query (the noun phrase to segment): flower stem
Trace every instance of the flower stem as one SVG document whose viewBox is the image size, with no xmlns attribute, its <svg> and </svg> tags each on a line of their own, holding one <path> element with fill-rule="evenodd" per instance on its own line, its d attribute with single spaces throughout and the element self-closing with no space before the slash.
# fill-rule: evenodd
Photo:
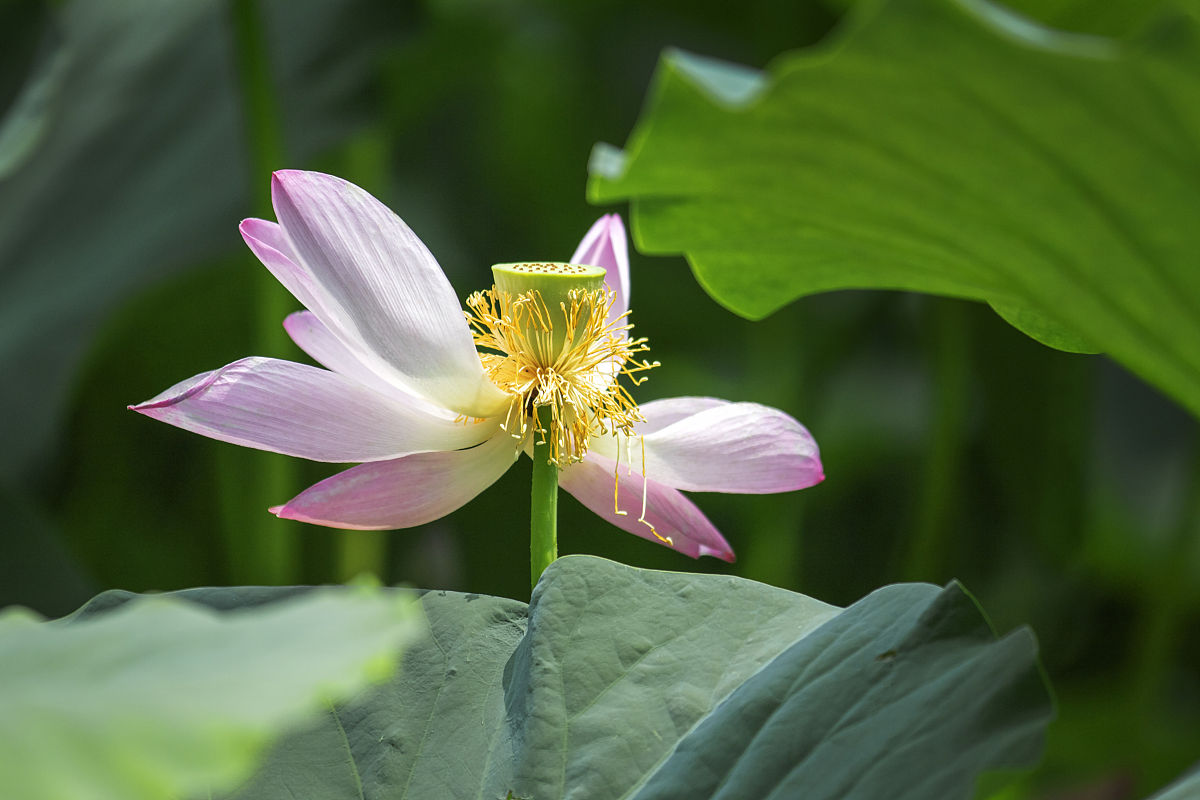
<svg viewBox="0 0 1200 800">
<path fill-rule="evenodd" d="M 543 433 L 535 433 L 531 499 L 531 585 L 536 585 L 542 573 L 557 557 L 557 515 L 558 467 L 550 461 L 551 449 L 551 438 L 549 408 L 538 409 L 538 421 Z"/>
</svg>

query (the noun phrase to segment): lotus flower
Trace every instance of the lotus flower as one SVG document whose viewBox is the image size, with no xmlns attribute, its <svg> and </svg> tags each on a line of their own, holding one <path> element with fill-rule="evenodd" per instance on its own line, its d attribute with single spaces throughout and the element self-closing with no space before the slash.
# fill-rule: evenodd
<svg viewBox="0 0 1200 800">
<path fill-rule="evenodd" d="M 296 344 L 325 368 L 255 356 L 188 379 L 132 409 L 170 424 L 223 441 L 318 461 L 360 463 L 316 484 L 271 511 L 280 517 L 347 529 L 404 529 L 435 520 L 462 506 L 498 479 L 529 446 L 539 427 L 528 423 L 546 396 L 513 382 L 512 362 L 523 363 L 523 352 L 495 352 L 498 345 L 512 347 L 500 328 L 506 318 L 491 292 L 473 294 L 468 315 L 433 256 L 405 223 L 366 191 L 341 179 L 313 172 L 279 171 L 272 178 L 272 200 L 278 222 L 247 218 L 239 228 L 249 248 L 306 309 L 289 315 L 283 325 Z M 733 551 L 706 516 L 679 491 L 770 493 L 806 488 L 824 479 L 816 443 L 802 425 L 783 412 L 757 404 L 702 397 L 672 398 L 636 406 L 618 380 L 620 373 L 655 366 L 632 359 L 646 344 L 628 335 L 629 269 L 625 229 L 614 213 L 595 222 L 569 261 L 604 268 L 606 302 L 589 312 L 592 332 L 577 373 L 557 377 L 569 404 L 558 409 L 576 425 L 559 460 L 561 487 L 617 527 L 695 557 L 706 554 L 733 561 Z M 608 415 L 580 403 L 610 403 Z"/>
</svg>

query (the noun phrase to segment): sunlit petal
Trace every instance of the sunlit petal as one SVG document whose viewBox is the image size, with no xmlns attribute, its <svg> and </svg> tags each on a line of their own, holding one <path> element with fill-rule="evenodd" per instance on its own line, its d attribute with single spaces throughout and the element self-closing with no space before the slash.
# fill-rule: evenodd
<svg viewBox="0 0 1200 800">
<path fill-rule="evenodd" d="M 317 173 L 288 170 L 275 173 L 272 185 L 273 204 L 292 256 L 314 281 L 307 291 L 316 297 L 317 308 L 310 307 L 336 334 L 342 331 L 397 370 L 409 386 L 437 403 L 460 413 L 481 417 L 495 413 L 507 400 L 486 378 L 457 297 L 433 256 L 403 221 L 363 189 L 341 179 Z"/>
<path fill-rule="evenodd" d="M 326 324 L 336 328 L 344 334 L 346 325 L 353 327 L 340 308 L 326 294 L 311 273 L 299 262 L 279 225 L 271 221 L 253 218 L 242 220 L 239 230 L 246 244 L 278 281 L 304 306 L 326 320 Z"/>
<path fill-rule="evenodd" d="M 807 488 L 825 479 L 817 444 L 804 426 L 782 411 L 753 403 L 732 403 L 704 398 L 685 398 L 683 402 L 661 401 L 659 408 L 649 404 L 641 408 L 655 424 L 636 430 L 638 436 L 622 438 L 618 454 L 612 437 L 598 443 L 597 451 L 631 465 L 640 472 L 644 465 L 646 474 L 656 481 L 681 490 L 733 493 L 773 493 Z M 689 414 L 683 413 L 689 405 L 698 410 Z"/>
<path fill-rule="evenodd" d="M 467 424 L 436 416 L 421 408 L 382 394 L 335 373 L 302 364 L 265 358 L 248 358 L 183 381 L 150 400 L 129 408 L 161 421 L 226 442 L 319 461 L 336 462 L 378 461 L 412 453 L 469 447 L 487 438 L 496 428 L 495 423 Z"/>
<path fill-rule="evenodd" d="M 519 452 L 517 442 L 501 431 L 489 440 L 471 449 L 417 454 L 394 460 L 374 462 L 353 467 L 312 486 L 284 505 L 270 510 L 280 517 L 339 528 L 381 530 L 416 526 L 445 516 L 468 502 L 493 483 L 510 467 Z"/>
<path fill-rule="evenodd" d="M 637 433 L 644 435 L 648 435 L 681 420 L 710 409 L 732 405 L 731 401 L 709 397 L 684 396 L 651 401 L 638 405 L 645 422 L 637 426 Z"/>
<path fill-rule="evenodd" d="M 272 274 L 309 312 L 330 335 L 338 339 L 343 349 L 352 351 L 370 374 L 370 378 L 360 375 L 362 384 L 375 386 L 384 385 L 407 386 L 405 376 L 367 346 L 360 338 L 354 321 L 335 299 L 328 295 L 309 270 L 298 259 L 279 225 L 275 222 L 251 218 L 242 221 L 240 231 L 246 244 Z M 408 395 L 420 394 L 409 387 Z M 306 345 L 297 341 L 301 348 L 309 352 Z"/>
<path fill-rule="evenodd" d="M 397 381 L 388 379 L 392 377 L 392 371 L 380 372 L 369 354 L 348 344 L 337 336 L 310 311 L 298 311 L 288 316 L 284 321 L 284 328 L 295 343 L 311 357 L 326 368 L 345 376 L 362 385 L 386 395 L 396 395 L 408 403 L 419 406 L 434 416 L 455 419 L 458 415 L 434 404 Z"/>
</svg>

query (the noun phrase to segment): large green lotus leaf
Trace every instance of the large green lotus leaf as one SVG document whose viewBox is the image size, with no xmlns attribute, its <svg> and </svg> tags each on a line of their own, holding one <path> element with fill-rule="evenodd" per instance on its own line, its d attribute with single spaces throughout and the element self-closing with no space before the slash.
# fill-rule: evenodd
<svg viewBox="0 0 1200 800">
<path fill-rule="evenodd" d="M 367 685 L 391 677 L 402 646 L 423 628 L 413 598 L 376 590 L 323 589 L 260 608 L 222 612 L 170 597 L 142 597 L 98 617 L 95 611 L 126 598 L 116 593 L 102 595 L 70 619 L 46 623 L 20 608 L 0 615 L 0 795 L 26 800 L 166 800 L 231 788 L 246 779 L 271 739 L 361 691 Z M 232 608 L 254 599 L 254 591 L 219 590 Z"/>
<path fill-rule="evenodd" d="M 1192 220 L 1200 201 L 1200 42 L 1195 18 L 1181 14 L 1135 38 L 1120 40 L 1052 32 L 980 0 L 892 0 L 857 4 L 839 32 L 817 48 L 782 55 L 765 74 L 676 52 L 665 54 L 645 111 L 623 152 L 599 145 L 591 164 L 590 199 L 603 202 L 631 199 L 635 241 L 648 253 L 685 253 L 698 279 L 714 298 L 746 317 L 759 318 L 800 296 L 843 288 L 900 289 L 979 299 L 1034 338 L 1064 350 L 1105 352 L 1200 414 L 1200 270 L 1196 266 L 1200 229 Z"/>
<path fill-rule="evenodd" d="M 1052 709 L 1036 664 L 1034 638 L 1024 629 L 997 640 L 971 598 L 960 588 L 910 584 L 883 588 L 844 611 L 797 594 L 734 577 L 641 570 L 587 556 L 568 556 L 549 567 L 529 604 L 477 595 L 433 591 L 422 596 L 431 636 L 406 650 L 404 667 L 394 680 L 278 744 L 259 773 L 236 796 L 238 800 L 448 798 L 652 798 L 947 798 L 968 796 L 982 770 L 1027 765 L 1036 757 Z"/>
</svg>

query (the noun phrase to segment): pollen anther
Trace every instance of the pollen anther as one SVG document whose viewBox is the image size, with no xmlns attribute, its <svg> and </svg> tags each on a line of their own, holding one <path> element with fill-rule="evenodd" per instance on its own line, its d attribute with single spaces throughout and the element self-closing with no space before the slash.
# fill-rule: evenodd
<svg viewBox="0 0 1200 800">
<path fill-rule="evenodd" d="M 514 294 L 495 288 L 476 292 L 467 299 L 467 318 L 486 373 L 495 385 L 512 397 L 501 427 L 516 439 L 524 439 L 531 429 L 538 438 L 549 440 L 552 462 L 562 467 L 581 460 L 588 450 L 590 437 L 605 434 L 633 435 L 634 424 L 644 421 L 635 402 L 618 380 L 621 374 L 640 384 L 636 375 L 659 365 L 635 357 L 648 350 L 645 338 L 629 338 L 628 312 L 611 321 L 607 318 L 616 294 L 603 289 L 570 289 L 555 309 L 547 306 L 538 290 Z M 537 410 L 549 408 L 549 426 L 539 423 Z"/>
</svg>

